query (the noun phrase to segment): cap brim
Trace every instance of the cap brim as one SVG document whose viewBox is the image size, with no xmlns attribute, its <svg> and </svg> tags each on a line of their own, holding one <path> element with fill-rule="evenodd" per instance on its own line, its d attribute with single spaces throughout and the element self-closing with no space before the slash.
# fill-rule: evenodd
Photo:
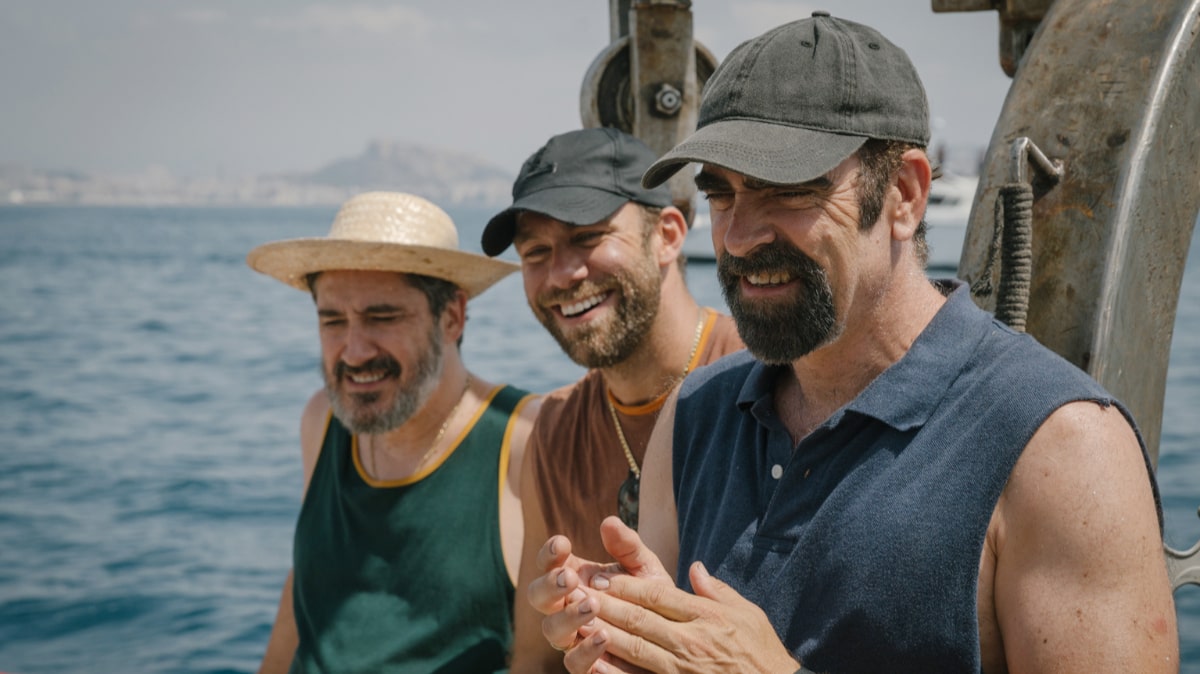
<svg viewBox="0 0 1200 674">
<path fill-rule="evenodd" d="M 309 290 L 306 278 L 311 273 L 336 270 L 379 271 L 419 274 L 445 280 L 460 286 L 470 298 L 476 296 L 506 276 L 520 269 L 518 265 L 467 252 L 427 246 L 320 238 L 303 238 L 267 243 L 252 250 L 247 256 L 247 264 L 252 268 L 300 290 Z"/>
<path fill-rule="evenodd" d="M 517 214 L 522 211 L 530 211 L 542 214 L 562 222 L 575 225 L 591 225 L 606 219 L 631 200 L 628 196 L 621 195 L 590 187 L 564 186 L 544 189 L 526 195 L 516 200 L 512 206 L 492 218 L 485 227 L 481 239 L 481 247 L 488 256 L 496 256 L 512 244 L 515 234 Z"/>
<path fill-rule="evenodd" d="M 687 164 L 692 162 L 716 165 L 770 184 L 787 185 L 804 183 L 823 176 L 860 148 L 867 141 L 866 137 L 833 133 L 750 120 L 725 120 L 708 125 L 698 130 L 652 165 L 642 177 L 643 187 L 652 188 L 663 183 Z"/>
</svg>

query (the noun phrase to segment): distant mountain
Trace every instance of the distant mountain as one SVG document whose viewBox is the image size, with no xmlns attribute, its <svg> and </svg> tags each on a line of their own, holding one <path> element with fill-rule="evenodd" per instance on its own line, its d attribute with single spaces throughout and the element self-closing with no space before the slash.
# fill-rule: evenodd
<svg viewBox="0 0 1200 674">
<path fill-rule="evenodd" d="M 405 191 L 417 194 L 444 206 L 504 207 L 509 202 L 512 174 L 467 154 L 391 140 L 372 140 L 359 156 L 335 160 L 311 172 L 240 178 L 176 178 L 163 168 L 154 168 L 137 175 L 96 175 L 75 171 L 41 171 L 8 164 L 0 166 L 0 203 L 39 203 L 121 205 L 337 205 L 359 192 L 375 190 Z"/>
<path fill-rule="evenodd" d="M 364 152 L 356 157 L 334 161 L 309 174 L 295 177 L 300 180 L 316 184 L 348 188 L 358 191 L 373 190 L 399 190 L 419 194 L 434 201 L 460 205 L 498 206 L 509 199 L 513 175 L 467 154 L 439 150 L 410 143 L 382 140 L 376 140 L 369 143 Z"/>
</svg>

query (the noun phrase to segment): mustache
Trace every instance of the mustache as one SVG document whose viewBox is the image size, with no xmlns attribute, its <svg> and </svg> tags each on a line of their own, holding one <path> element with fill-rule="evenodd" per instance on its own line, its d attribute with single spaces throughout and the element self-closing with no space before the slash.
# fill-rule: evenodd
<svg viewBox="0 0 1200 674">
<path fill-rule="evenodd" d="M 334 377 L 339 380 L 351 375 L 374 373 L 382 373 L 386 376 L 398 377 L 401 371 L 401 367 L 397 361 L 389 356 L 379 356 L 359 366 L 351 366 L 339 360 L 334 368 Z"/>
<path fill-rule="evenodd" d="M 787 243 L 777 241 L 756 248 L 749 254 L 743 257 L 735 256 L 727 252 L 721 255 L 718 266 L 725 275 L 744 276 L 753 274 L 787 270 L 794 272 L 796 276 L 808 277 L 824 273 L 814 260 L 794 246 Z"/>
</svg>

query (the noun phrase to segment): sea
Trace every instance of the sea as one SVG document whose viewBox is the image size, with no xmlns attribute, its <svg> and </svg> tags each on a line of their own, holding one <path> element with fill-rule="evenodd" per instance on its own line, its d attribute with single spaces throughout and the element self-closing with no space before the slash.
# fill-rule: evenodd
<svg viewBox="0 0 1200 674">
<path fill-rule="evenodd" d="M 122 673 L 205 674 L 253 672 L 262 656 L 290 560 L 292 530 L 302 495 L 297 421 L 307 397 L 321 386 L 315 315 L 308 295 L 248 269 L 244 260 L 250 248 L 270 240 L 326 235 L 336 208 L 104 207 L 0 206 L 0 672 L 11 674 Z M 1166 514 L 1166 540 L 1174 549 L 1190 549 L 1200 535 L 1200 250 L 1193 244 L 1179 304 L 1158 472 Z M 466 363 L 478 376 L 548 392 L 582 375 L 532 317 L 515 274 L 470 303 L 464 346 Z M 1200 673 L 1200 587 L 1187 586 L 1176 593 L 1184 672 Z M 687 282 L 701 302 L 724 309 L 712 264 L 690 265 Z M 453 209 L 464 249 L 478 251 L 480 231 L 492 211 Z"/>
</svg>

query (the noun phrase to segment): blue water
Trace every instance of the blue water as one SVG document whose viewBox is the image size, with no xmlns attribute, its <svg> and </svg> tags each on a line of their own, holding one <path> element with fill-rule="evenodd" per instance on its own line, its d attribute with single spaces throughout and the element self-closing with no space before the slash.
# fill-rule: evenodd
<svg viewBox="0 0 1200 674">
<path fill-rule="evenodd" d="M 244 254 L 258 243 L 282 238 L 325 235 L 334 208 L 252 209 L 0 207 L 0 671 L 16 674 L 136 672 L 186 674 L 254 671 L 266 642 L 290 556 L 291 534 L 301 489 L 297 423 L 301 406 L 320 383 L 314 313 L 307 295 L 247 269 Z M 1167 508 L 1167 541 L 1181 550 L 1200 538 L 1200 414 L 1200 266 L 1194 246 L 1182 295 L 1168 387 L 1159 475 Z M 483 377 L 544 392 L 581 375 L 530 315 L 514 275 L 471 304 L 464 348 L 469 366 Z M 1177 592 L 1185 672 L 1200 673 L 1200 587 Z M 703 302 L 723 307 L 711 266 L 693 266 L 687 280 Z M 466 248 L 476 250 L 486 211 L 455 211 Z"/>
</svg>

